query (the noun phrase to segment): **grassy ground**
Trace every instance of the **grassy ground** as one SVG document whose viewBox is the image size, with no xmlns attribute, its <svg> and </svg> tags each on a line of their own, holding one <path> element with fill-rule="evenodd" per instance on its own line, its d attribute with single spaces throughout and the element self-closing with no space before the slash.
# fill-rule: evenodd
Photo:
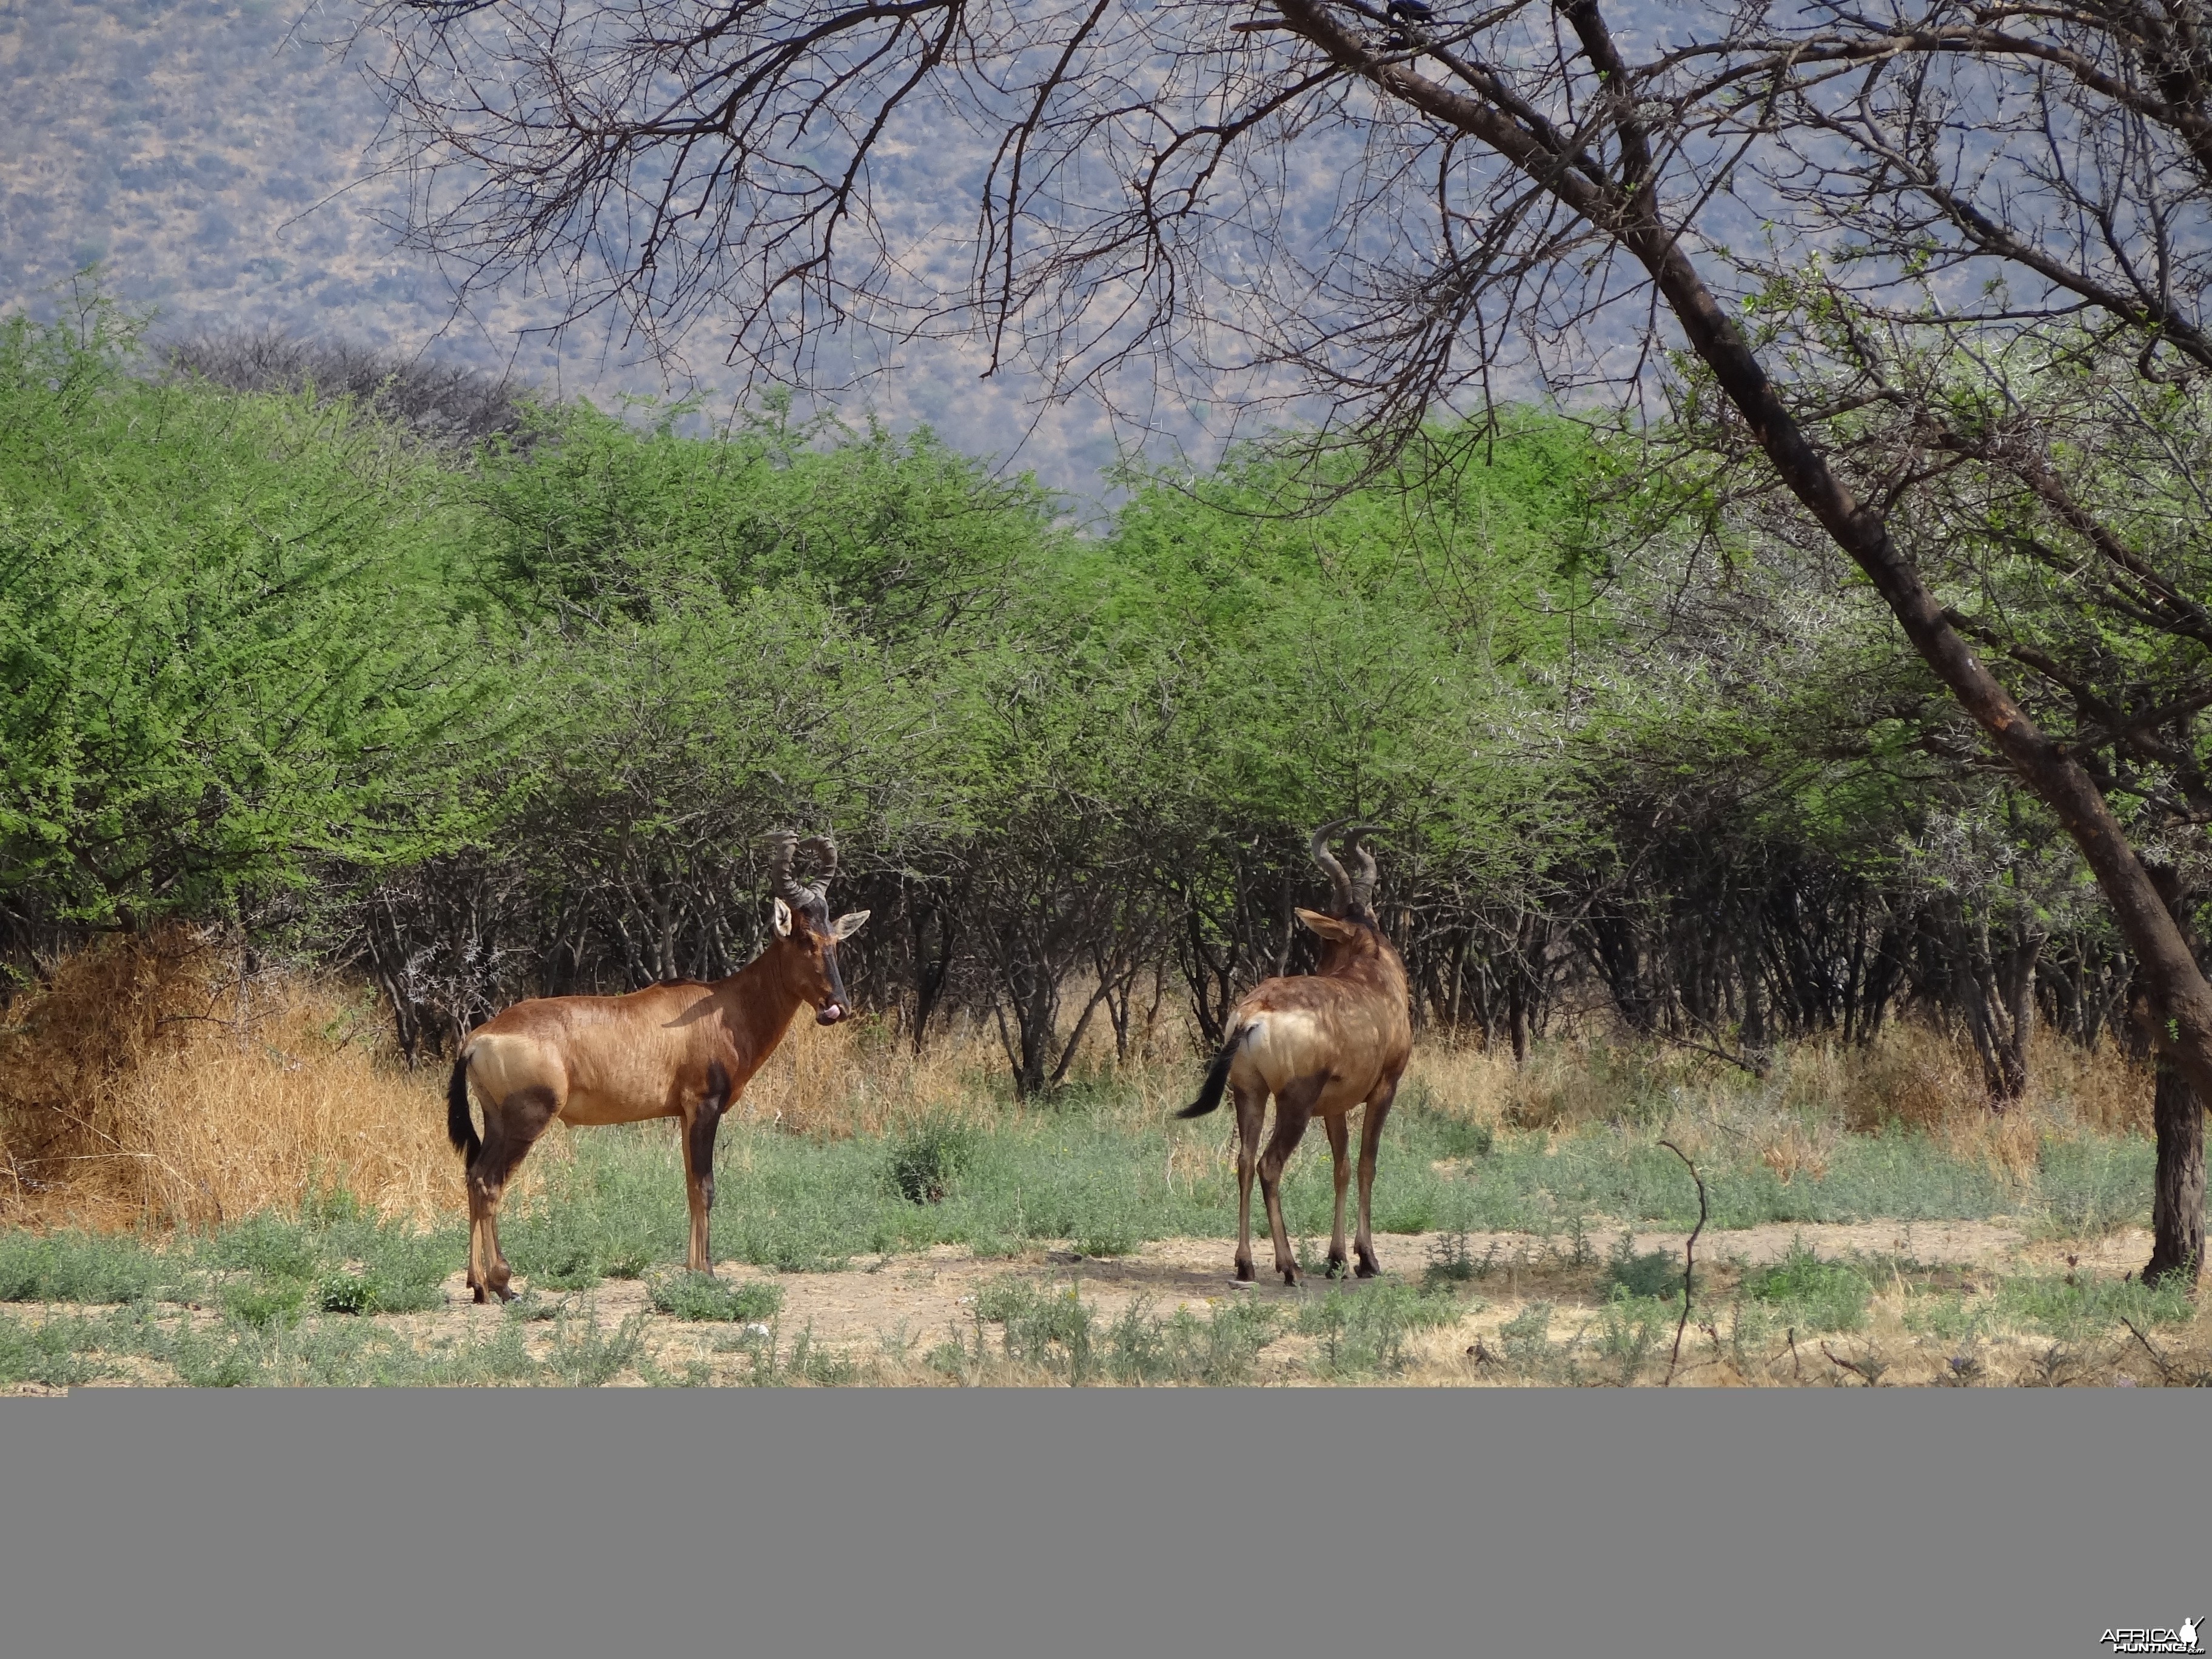
<svg viewBox="0 0 2212 1659">
<path fill-rule="evenodd" d="M 1375 1203 L 1393 1272 L 1376 1284 L 1233 1294 L 1224 1281 L 1236 1194 L 1223 1124 L 1135 1123 L 1125 1099 L 1102 1089 L 1008 1121 L 920 1120 L 887 1135 L 822 1139 L 754 1123 L 725 1135 L 719 1159 L 716 1255 L 732 1266 L 715 1281 L 678 1272 L 686 1235 L 679 1163 L 665 1125 L 556 1137 L 537 1190 L 512 1205 L 503 1237 L 527 1296 L 509 1310 L 457 1310 L 462 1228 L 379 1216 L 335 1188 L 289 1217 L 264 1212 L 220 1228 L 136 1234 L 16 1231 L 1 1235 L 0 1382 L 56 1387 L 106 1380 L 216 1384 L 844 1382 L 1653 1382 L 1666 1367 L 1681 1311 L 1680 1246 L 1653 1249 L 1622 1229 L 1684 1231 L 1698 1218 L 1695 1186 L 1651 1128 L 1492 1129 L 1419 1105 L 1392 1119 Z M 2188 1298 L 2061 1261 L 2141 1220 L 2149 1148 L 2133 1137 L 2051 1139 L 2033 1168 L 2017 1173 L 1948 1152 L 1926 1135 L 1895 1129 L 1839 1143 L 1821 1173 L 1783 1179 L 1765 1162 L 1706 1148 L 1699 1166 L 1711 1200 L 1683 1382 L 2191 1381 L 2203 1366 L 2203 1334 Z M 1892 1250 L 1823 1255 L 1802 1243 L 1766 1262 L 1731 1261 L 1731 1239 L 1877 1218 L 1887 1224 L 1996 1221 L 2020 1243 L 2008 1261 L 1972 1270 Z M 890 1267 L 965 1285 L 943 1329 L 817 1332 L 799 1307 L 819 1283 Z M 1318 1139 L 1292 1164 L 1285 1204 L 1304 1256 L 1316 1267 L 1329 1224 L 1328 1157 Z M 1200 1261 L 1164 1296 L 1146 1290 L 1147 1261 Z"/>
<path fill-rule="evenodd" d="M 1541 1045 L 1525 1066 L 1472 1047 L 1422 1044 L 1386 1131 L 1374 1207 L 1386 1279 L 1361 1286 L 1231 1291 L 1225 1277 L 1236 1195 L 1228 1114 L 1178 1124 L 1200 1062 L 1172 1032 L 1148 1033 L 1123 1061 L 1094 1049 L 1075 1082 L 1043 1102 L 1012 1101 L 989 1032 L 953 1028 L 919 1056 L 880 1023 L 799 1028 L 746 1091 L 718 1147 L 717 1281 L 680 1273 L 686 1230 L 678 1152 L 667 1124 L 549 1134 L 510 1193 L 502 1235 L 526 1297 L 507 1311 L 462 1307 L 459 1162 L 443 1139 L 442 1077 L 378 1053 L 376 1007 L 358 987 L 276 975 L 241 987 L 204 946 L 184 936 L 111 944 L 70 959 L 0 1028 L 0 1387 L 112 1381 L 205 1383 L 1525 1381 L 1756 1382 L 2194 1380 L 2212 1346 L 2189 1301 L 2132 1283 L 2150 1191 L 2149 1078 L 2115 1053 L 2039 1042 L 2026 1100 L 1992 1115 L 1965 1045 L 1899 1024 L 1872 1047 L 1802 1043 L 1756 1079 L 1682 1051 L 1585 1039 Z M 1302 1255 L 1316 1265 L 1330 1225 L 1329 1158 L 1315 1133 L 1290 1167 L 1285 1200 Z M 1709 1204 L 1690 1320 L 1681 1320 L 1680 1249 L 1699 1211 L 1697 1184 L 1663 1138 L 1696 1163 Z"/>
</svg>

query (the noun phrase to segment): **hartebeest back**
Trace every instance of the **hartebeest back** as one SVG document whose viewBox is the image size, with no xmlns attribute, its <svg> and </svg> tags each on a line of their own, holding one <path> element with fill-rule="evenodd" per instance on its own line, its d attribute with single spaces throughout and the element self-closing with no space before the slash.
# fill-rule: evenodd
<svg viewBox="0 0 2212 1659">
<path fill-rule="evenodd" d="M 1377 923 L 1370 905 L 1377 869 L 1361 841 L 1370 826 L 1353 827 L 1347 845 L 1360 868 L 1350 876 L 1327 846 L 1349 819 L 1317 828 L 1310 842 L 1312 855 L 1333 883 L 1332 912 L 1296 911 L 1299 920 L 1324 941 L 1322 960 L 1313 975 L 1265 979 L 1235 1006 L 1220 1051 L 1195 1102 L 1178 1115 L 1192 1119 L 1214 1110 L 1225 1086 L 1235 1098 L 1238 1127 L 1239 1238 L 1234 1267 L 1239 1281 L 1253 1279 L 1249 1218 L 1250 1189 L 1256 1161 L 1275 1254 L 1275 1267 L 1288 1284 L 1298 1283 L 1298 1267 L 1290 1247 L 1279 1193 L 1281 1173 L 1313 1116 L 1323 1119 L 1334 1158 L 1334 1212 L 1328 1270 L 1337 1275 L 1346 1265 L 1345 1218 L 1349 1110 L 1364 1102 L 1358 1178 L 1358 1273 L 1365 1278 L 1381 1271 L 1371 1244 L 1370 1200 L 1380 1132 L 1410 1055 L 1411 1029 L 1407 979 L 1401 959 Z M 1258 1144 L 1269 1095 L 1276 1103 L 1275 1132 L 1262 1155 Z"/>
<path fill-rule="evenodd" d="M 758 957 L 735 975 L 714 982 L 670 981 L 623 996 L 574 996 L 532 1000 L 514 1006 L 466 1036 L 456 1060 L 448 1089 L 448 1136 L 465 1158 L 471 1220 L 468 1282 L 478 1303 L 489 1293 L 509 1300 L 511 1273 L 500 1248 L 495 1219 L 504 1188 L 536 1139 L 556 1119 L 570 1125 L 612 1124 L 662 1117 L 679 1118 L 690 1213 L 690 1267 L 711 1273 L 707 1216 L 714 1200 L 713 1155 L 719 1121 L 782 1039 L 801 1005 L 816 1006 L 817 1024 L 835 1024 L 849 1013 L 836 948 L 868 918 L 865 910 L 830 921 L 825 888 L 836 866 L 836 844 L 826 834 L 801 842 L 787 831 L 770 838 L 775 936 Z M 818 866 L 811 886 L 796 884 L 792 866 L 798 849 L 815 854 Z M 471 1084 L 483 1109 L 485 1130 L 479 1138 L 469 1111 Z"/>
</svg>

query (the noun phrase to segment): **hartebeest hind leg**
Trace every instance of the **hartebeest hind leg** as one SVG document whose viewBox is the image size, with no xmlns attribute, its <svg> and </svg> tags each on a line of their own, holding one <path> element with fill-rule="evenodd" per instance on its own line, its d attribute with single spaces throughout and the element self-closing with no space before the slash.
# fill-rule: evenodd
<svg viewBox="0 0 2212 1659">
<path fill-rule="evenodd" d="M 503 1255 L 498 1237 L 497 1217 L 505 1188 L 536 1140 L 558 1113 L 559 1105 L 550 1087 L 533 1086 L 516 1090 L 495 1105 L 485 1103 L 485 1131 L 481 1149 L 467 1168 L 466 1182 L 471 1215 L 469 1281 L 476 1303 L 485 1302 L 488 1291 L 503 1302 L 512 1300 L 511 1269 Z"/>
<path fill-rule="evenodd" d="M 1331 1243 L 1327 1263 L 1327 1275 L 1332 1279 L 1341 1278 L 1349 1266 L 1346 1247 L 1346 1200 L 1351 1173 L 1348 1144 L 1348 1113 L 1337 1113 L 1323 1118 L 1333 1158 L 1334 1210 Z"/>
<path fill-rule="evenodd" d="M 1250 1283 L 1255 1279 L 1251 1249 L 1250 1200 L 1253 1181 L 1256 1169 L 1267 1097 L 1266 1089 L 1249 1090 L 1231 1085 L 1237 1123 L 1237 1162 L 1239 1231 L 1235 1261 L 1235 1278 L 1240 1283 Z"/>
<path fill-rule="evenodd" d="M 1276 1097 L 1275 1127 L 1268 1146 L 1259 1159 L 1258 1173 L 1269 1223 L 1275 1258 L 1275 1267 L 1288 1285 L 1299 1284 L 1299 1270 L 1289 1242 L 1279 1190 L 1281 1174 L 1304 1135 L 1325 1081 L 1322 1077 L 1298 1079 Z"/>
<path fill-rule="evenodd" d="M 1376 1277 L 1382 1272 L 1373 1248 L 1370 1224 L 1371 1194 L 1382 1127 L 1395 1098 L 1398 1078 L 1388 1078 L 1373 1091 L 1364 1109 L 1358 1176 L 1358 1212 L 1356 1246 L 1358 1277 Z"/>
</svg>

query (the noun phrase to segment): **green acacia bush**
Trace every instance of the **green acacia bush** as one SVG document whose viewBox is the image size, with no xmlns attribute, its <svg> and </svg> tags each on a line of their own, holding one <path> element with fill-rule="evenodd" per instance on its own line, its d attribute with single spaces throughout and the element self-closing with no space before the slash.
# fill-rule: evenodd
<svg viewBox="0 0 2212 1659">
<path fill-rule="evenodd" d="M 470 598 L 470 517 L 447 474 L 375 420 L 304 396 L 243 398 L 190 384 L 154 384 L 130 374 L 132 330 L 106 312 L 86 338 L 15 318 L 0 324 L 0 890 L 59 916 L 102 922 L 162 910 L 222 914 L 246 891 L 309 885 L 331 860 L 386 869 L 447 848 L 468 821 L 461 798 L 488 712 L 498 614 Z"/>
</svg>

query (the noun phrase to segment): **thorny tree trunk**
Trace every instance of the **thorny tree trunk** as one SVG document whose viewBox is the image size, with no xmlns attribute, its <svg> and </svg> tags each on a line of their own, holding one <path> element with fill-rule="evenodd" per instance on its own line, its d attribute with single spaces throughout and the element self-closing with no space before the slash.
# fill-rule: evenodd
<svg viewBox="0 0 2212 1659">
<path fill-rule="evenodd" d="M 2156 1151 L 2153 1198 L 2153 1254 L 2142 1275 L 2149 1285 L 2177 1273 L 2192 1285 L 2199 1274 L 2204 1256 L 2206 1173 L 2202 1097 L 2160 1047 L 2156 1055 L 2153 1115 Z M 2201 945 L 2194 925 L 2195 896 L 2185 890 L 2178 873 L 2169 865 L 2154 866 L 2152 874 L 2179 928 L 2193 949 Z"/>
<path fill-rule="evenodd" d="M 1757 894 L 1746 909 L 1738 939 L 1739 963 L 1743 1009 L 1741 1032 L 1741 1043 L 1747 1051 L 1759 1053 L 1767 1048 L 1768 1036 L 1763 996 L 1763 942 L 1764 894 Z"/>
<path fill-rule="evenodd" d="M 1954 982 L 1956 1000 L 1981 1063 L 1985 1087 L 1992 1109 L 2001 1113 L 2024 1096 L 2027 1079 L 2027 1050 L 2033 1026 L 2035 971 L 2048 935 L 2014 922 L 2004 928 L 2001 945 L 1993 939 L 1986 918 L 1971 921 L 1954 915 L 1952 956 L 1960 969 Z"/>
<path fill-rule="evenodd" d="M 2198 1275 L 2204 1253 L 2206 1175 L 2204 1155 L 2204 1112 L 2185 1076 L 2161 1054 L 2157 1063 L 2154 1108 L 2154 1126 L 2157 1146 L 2153 1211 L 2154 1249 L 2142 1276 L 2148 1285 L 2177 1273 L 2193 1285 Z"/>
<path fill-rule="evenodd" d="M 2101 792 L 2075 755 L 2045 734 L 1974 653 L 1909 558 L 1894 544 L 1883 513 L 1858 501 L 1796 422 L 1734 318 L 1708 286 L 1658 210 L 1650 134 L 1623 92 L 1612 112 L 1620 146 L 1618 172 L 1595 179 L 1498 102 L 1462 94 L 1401 64 L 1381 63 L 1316 0 L 1278 0 L 1279 11 L 1294 30 L 1393 97 L 1482 142 L 1589 222 L 1606 230 L 1645 268 L 1695 354 L 1741 416 L 1781 481 L 1868 577 L 1917 652 L 2019 775 L 2057 817 L 2093 872 L 2136 961 L 2157 1018 L 2160 1050 L 2203 1098 L 2212 1099 L 2212 991 Z M 1593 65 L 1610 85 L 1626 88 L 1626 65 L 1595 0 L 1561 8 Z"/>
<path fill-rule="evenodd" d="M 1516 1066 L 1525 1065 L 1538 1016 L 1552 936 L 1551 920 L 1532 906 L 1520 913 L 1504 961 L 1506 1013 L 1509 1036 Z"/>
<path fill-rule="evenodd" d="M 917 1056 L 923 1051 L 927 1024 L 946 987 L 953 963 L 957 929 L 954 908 L 933 884 L 917 881 L 906 884 L 905 901 L 910 931 L 914 1007 L 911 1042 Z M 933 924 L 936 941 L 933 950 L 927 942 Z"/>
</svg>

